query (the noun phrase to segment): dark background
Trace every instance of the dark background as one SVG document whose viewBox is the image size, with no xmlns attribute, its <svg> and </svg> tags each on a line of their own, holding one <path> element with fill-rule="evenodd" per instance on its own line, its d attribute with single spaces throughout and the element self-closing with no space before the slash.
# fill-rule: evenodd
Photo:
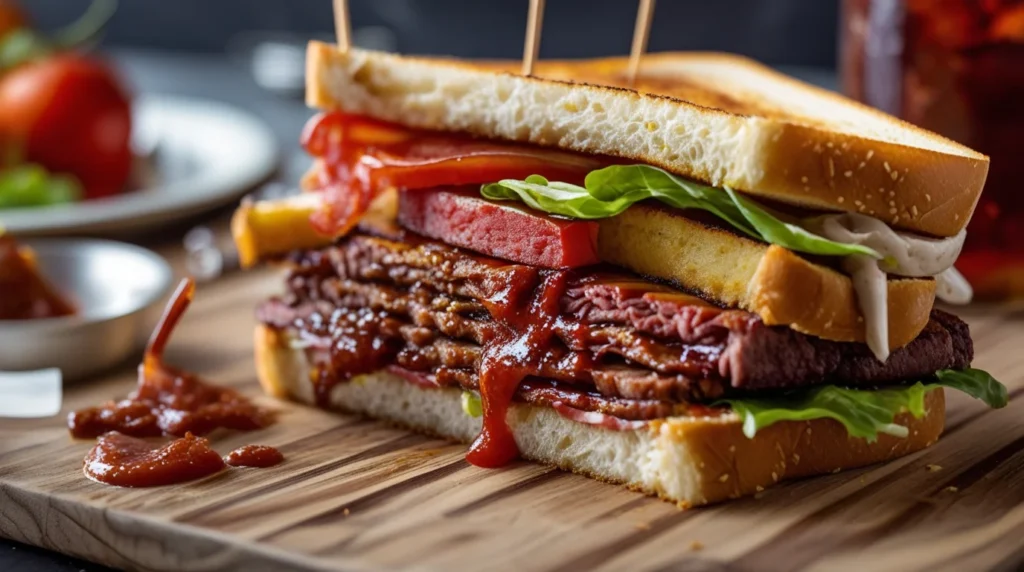
<svg viewBox="0 0 1024 572">
<path fill-rule="evenodd" d="M 298 133 L 310 113 L 295 96 L 285 97 L 260 89 L 244 63 L 235 58 L 256 32 L 284 34 L 300 44 L 312 36 L 333 37 L 332 0 L 120 0 L 120 7 L 109 26 L 102 45 L 138 93 L 174 94 L 223 100 L 263 118 L 277 134 L 284 154 L 280 180 L 291 185 L 307 164 L 297 145 Z M 658 0 L 649 50 L 717 50 L 742 53 L 824 86 L 834 81 L 830 70 L 835 67 L 838 0 Z M 522 54 L 528 0 L 349 0 L 356 42 L 407 53 L 518 59 Z M 542 40 L 541 58 L 576 58 L 626 54 L 629 50 L 637 6 L 637 0 L 547 0 Z M 0 540 L 0 571 L 93 571 L 105 568 L 35 548 Z M 40 29 L 53 29 L 71 22 L 85 10 L 90 0 L 20 0 Z"/>
<path fill-rule="evenodd" d="M 771 64 L 832 67 L 835 61 L 837 0 L 658 0 L 649 48 L 653 51 L 694 49 L 736 51 Z M 232 38 L 242 31 L 292 31 L 304 36 L 333 32 L 331 0 L 123 0 L 109 30 L 106 45 L 222 53 Z M 528 0 L 349 0 L 353 27 L 383 26 L 392 32 L 397 50 L 406 53 L 444 54 L 465 57 L 521 57 Z M 628 53 L 637 9 L 637 0 L 547 0 L 541 57 L 589 57 Z M 30 0 L 22 1 L 43 28 L 68 22 L 88 5 L 88 0 Z"/>
</svg>

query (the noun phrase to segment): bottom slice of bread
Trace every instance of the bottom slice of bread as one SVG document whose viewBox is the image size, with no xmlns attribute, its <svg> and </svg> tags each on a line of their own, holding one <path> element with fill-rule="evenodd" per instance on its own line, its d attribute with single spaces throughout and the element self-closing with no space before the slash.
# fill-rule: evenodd
<svg viewBox="0 0 1024 572">
<path fill-rule="evenodd" d="M 740 416 L 731 413 L 714 417 L 675 417 L 650 422 L 641 429 L 620 431 L 567 419 L 551 408 L 514 403 L 507 417 L 522 457 L 602 480 L 617 483 L 690 507 L 758 492 L 783 480 L 838 471 L 893 459 L 932 445 L 938 438 L 944 427 L 944 395 L 942 389 L 928 392 L 925 415 L 917 419 L 905 413 L 896 419 L 911 431 L 907 439 L 882 435 L 874 442 L 849 437 L 843 425 L 829 419 L 773 424 L 750 439 L 743 434 Z M 382 370 L 337 385 L 330 394 L 330 407 L 341 411 L 368 415 L 422 432 L 464 442 L 471 442 L 480 430 L 482 419 L 469 416 L 462 409 L 460 388 L 425 388 Z M 309 367 L 303 350 L 294 348 L 287 334 L 261 325 L 255 331 L 256 367 L 261 384 L 269 394 L 310 404 L 315 402 Z"/>
</svg>

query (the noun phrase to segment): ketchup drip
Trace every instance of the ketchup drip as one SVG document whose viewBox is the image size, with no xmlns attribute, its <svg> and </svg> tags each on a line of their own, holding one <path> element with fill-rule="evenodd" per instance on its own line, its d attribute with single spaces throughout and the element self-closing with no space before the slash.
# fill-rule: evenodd
<svg viewBox="0 0 1024 572">
<path fill-rule="evenodd" d="M 571 367 L 586 370 L 592 369 L 594 364 L 590 358 L 577 353 L 570 357 L 558 350 L 561 346 L 560 332 L 565 336 L 581 337 L 586 334 L 584 327 L 576 321 L 562 319 L 560 302 L 568 281 L 568 272 L 552 271 L 539 274 L 540 282 L 531 294 L 512 284 L 486 300 L 485 304 L 498 325 L 495 337 L 486 344 L 479 373 L 479 383 L 483 413 L 482 430 L 471 446 L 466 458 L 472 464 L 486 468 L 500 467 L 515 459 L 519 453 L 512 433 L 507 423 L 507 413 L 520 382 L 538 370 L 549 360 L 572 359 Z"/>
<path fill-rule="evenodd" d="M 163 352 L 174 328 L 188 307 L 194 294 L 194 282 L 187 278 L 179 286 L 151 338 L 138 372 L 138 386 L 126 399 L 72 412 L 68 417 L 68 427 L 73 437 L 80 438 L 93 438 L 113 430 L 136 437 L 152 437 L 164 435 L 182 436 L 190 432 L 197 435 L 205 435 L 218 428 L 249 430 L 265 427 L 273 422 L 273 415 L 251 403 L 249 399 L 232 389 L 218 387 L 208 384 L 193 374 L 163 364 Z"/>
<path fill-rule="evenodd" d="M 174 328 L 188 307 L 194 294 L 194 281 L 186 278 L 179 286 L 151 338 L 140 366 L 137 389 L 124 400 L 73 412 L 68 417 L 69 430 L 75 438 L 99 437 L 98 444 L 86 455 L 84 473 L 92 480 L 110 485 L 128 487 L 145 487 L 175 484 L 203 477 L 223 470 L 226 462 L 209 445 L 208 440 L 195 436 L 208 433 L 217 428 L 248 430 L 265 427 L 274 421 L 273 414 L 257 407 L 236 391 L 207 384 L 194 375 L 163 364 L 163 352 Z M 279 463 L 283 458 L 279 452 L 269 447 L 255 447 L 250 449 L 244 448 L 229 456 L 229 462 L 252 466 L 269 466 Z M 162 436 L 169 435 L 181 437 L 161 445 L 137 438 Z"/>
</svg>

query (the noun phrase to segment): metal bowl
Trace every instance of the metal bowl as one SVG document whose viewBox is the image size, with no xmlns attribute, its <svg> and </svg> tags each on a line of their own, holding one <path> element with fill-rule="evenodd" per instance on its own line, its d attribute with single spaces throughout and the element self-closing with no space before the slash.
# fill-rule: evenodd
<svg viewBox="0 0 1024 572">
<path fill-rule="evenodd" d="M 55 367 L 61 370 L 65 380 L 81 379 L 121 363 L 144 342 L 158 316 L 162 302 L 173 286 L 173 274 L 168 264 L 156 254 L 141 247 L 115 241 L 88 239 L 36 239 L 23 242 L 35 251 L 40 271 L 56 289 L 73 302 L 78 312 L 72 316 L 34 320 L 0 321 L 0 370 L 33 370 Z"/>
</svg>

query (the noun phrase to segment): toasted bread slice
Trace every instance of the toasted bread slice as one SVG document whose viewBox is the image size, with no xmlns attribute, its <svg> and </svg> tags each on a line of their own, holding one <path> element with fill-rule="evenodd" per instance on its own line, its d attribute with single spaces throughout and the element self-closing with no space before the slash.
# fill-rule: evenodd
<svg viewBox="0 0 1024 572">
<path fill-rule="evenodd" d="M 725 306 L 742 308 L 759 315 L 766 324 L 787 326 L 806 334 L 837 341 L 864 342 L 866 338 L 864 322 L 850 278 L 830 268 L 810 262 L 786 249 L 749 239 L 727 229 L 704 223 L 681 212 L 637 204 L 618 216 L 600 221 L 597 252 L 601 259 L 645 275 L 669 281 Z M 927 323 L 935 298 L 935 282 L 931 279 L 890 279 L 888 285 L 889 347 L 899 348 L 918 336 Z"/>
<path fill-rule="evenodd" d="M 755 493 L 783 480 L 832 472 L 893 459 L 932 445 L 939 437 L 944 427 L 944 392 L 934 390 L 926 396 L 926 414 L 918 420 L 905 413 L 896 419 L 911 431 L 905 440 L 883 434 L 873 443 L 850 437 L 837 421 L 782 422 L 761 430 L 753 440 L 743 436 L 741 419 L 733 413 L 714 417 L 674 417 L 649 423 L 644 429 L 621 431 L 611 430 L 566 419 L 550 408 L 518 404 L 513 405 L 507 418 L 523 457 L 602 480 L 619 484 L 687 506 L 701 505 Z M 466 415 L 461 408 L 461 390 L 449 388 L 422 388 L 387 372 L 376 372 L 336 386 L 330 396 L 330 408 L 367 415 L 422 432 L 468 443 L 478 434 L 482 420 Z M 290 347 L 287 334 L 259 325 L 254 333 L 257 374 L 266 392 L 277 397 L 289 398 L 311 405 L 315 403 L 309 365 L 303 352 Z"/>
<path fill-rule="evenodd" d="M 875 216 L 899 228 L 944 237 L 956 235 L 969 221 L 987 175 L 989 158 L 958 144 L 831 93 L 796 81 L 744 58 L 722 54 L 670 53 L 645 55 L 636 89 L 625 89 L 625 58 L 567 62 L 540 62 L 536 77 L 515 76 L 513 63 L 471 63 L 440 59 L 421 59 L 356 49 L 341 53 L 332 45 L 311 41 L 307 61 L 307 102 L 312 106 L 366 115 L 422 129 L 465 132 L 488 138 L 529 143 L 644 162 L 716 186 L 727 186 L 758 196 L 821 210 L 859 212 Z"/>
<path fill-rule="evenodd" d="M 694 291 L 724 306 L 742 308 L 757 314 L 769 325 L 789 326 L 798 331 L 832 341 L 865 342 L 864 321 L 849 277 L 819 264 L 815 264 L 783 248 L 758 242 L 671 210 L 635 205 L 619 216 L 599 221 L 598 254 L 601 259 L 644 275 L 671 282 L 687 290 Z M 330 245 L 334 240 L 312 231 L 307 220 L 316 205 L 305 196 L 240 206 L 231 226 L 243 265 L 250 265 L 261 259 L 301 249 L 316 249 Z M 916 338 L 928 321 L 935 295 L 934 279 L 895 279 L 888 282 L 889 343 L 891 348 L 899 348 Z"/>
</svg>

